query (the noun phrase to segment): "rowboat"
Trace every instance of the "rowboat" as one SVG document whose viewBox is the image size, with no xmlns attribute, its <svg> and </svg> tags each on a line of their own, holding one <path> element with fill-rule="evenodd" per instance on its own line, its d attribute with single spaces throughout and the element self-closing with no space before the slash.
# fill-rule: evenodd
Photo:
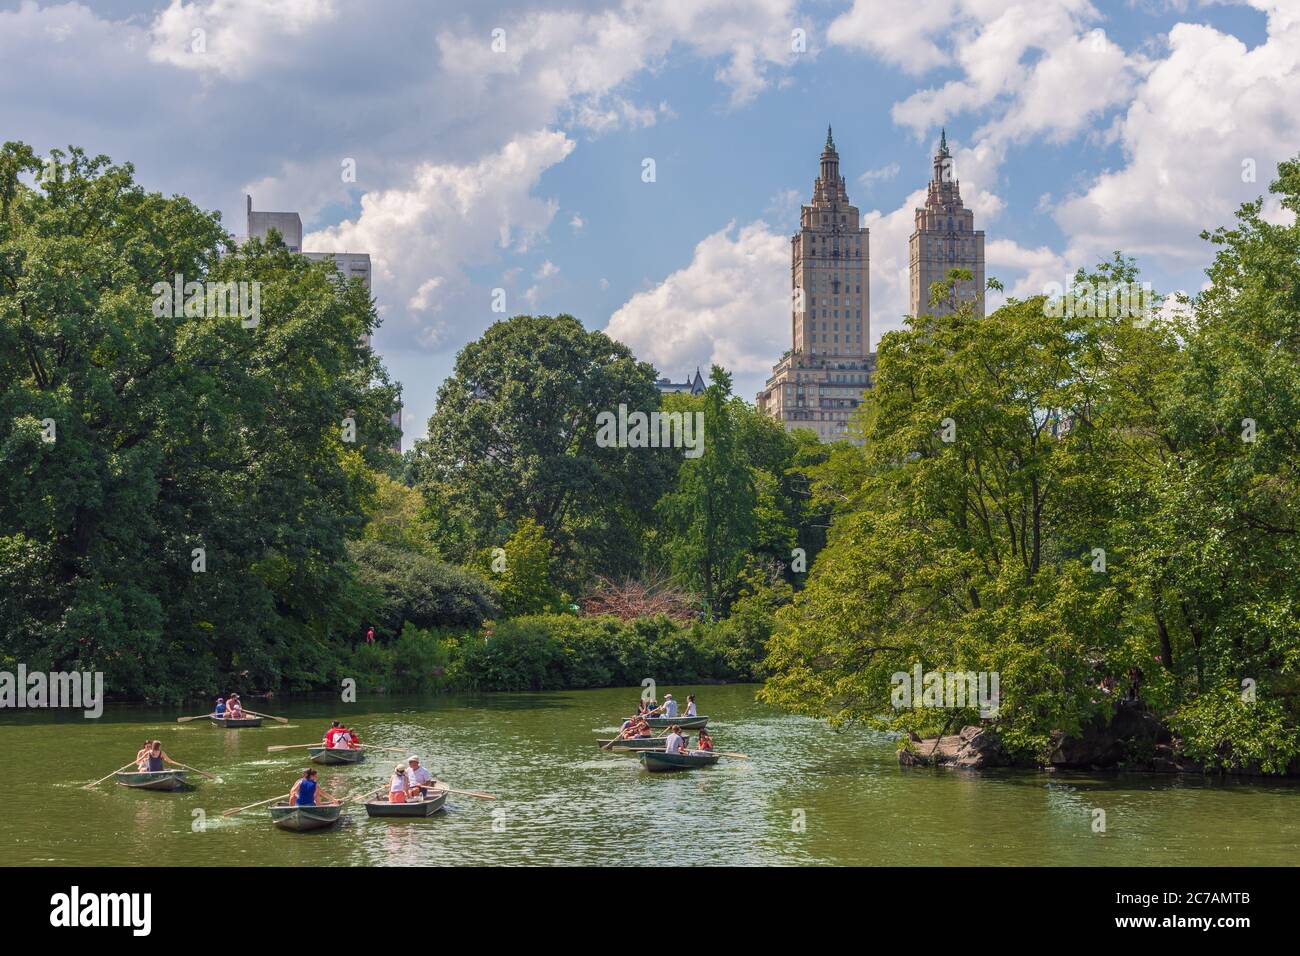
<svg viewBox="0 0 1300 956">
<path fill-rule="evenodd" d="M 698 751 L 671 754 L 651 751 L 640 751 L 637 756 L 646 770 L 652 772 L 671 772 L 711 766 L 718 762 L 720 755 Z"/>
<path fill-rule="evenodd" d="M 284 804 L 275 804 L 270 807 L 270 812 L 273 823 L 282 828 L 299 832 L 324 828 L 334 825 L 339 821 L 342 807 L 340 803 L 309 806 L 300 806 Z"/>
<path fill-rule="evenodd" d="M 664 750 L 666 745 L 664 737 L 657 738 L 644 738 L 610 739 L 597 740 L 598 747 L 603 750 L 630 751 Z"/>
<path fill-rule="evenodd" d="M 308 753 L 311 761 L 327 765 L 356 764 L 365 761 L 365 752 L 359 749 L 341 748 L 329 748 L 322 746 L 309 748 Z"/>
<path fill-rule="evenodd" d="M 653 729 L 666 729 L 675 725 L 685 729 L 694 729 L 707 727 L 709 716 L 685 717 L 674 718 L 655 716 L 646 719 L 647 725 Z"/>
<path fill-rule="evenodd" d="M 120 771 L 114 774 L 115 781 L 120 785 L 140 789 L 171 791 L 183 789 L 187 786 L 186 779 L 186 771 L 173 769 L 159 771 L 147 772 L 132 772 Z"/>
<path fill-rule="evenodd" d="M 260 727 L 262 723 L 263 719 L 259 717 L 235 718 L 218 717 L 214 715 L 209 718 L 214 725 L 230 728 L 241 728 Z"/>
<path fill-rule="evenodd" d="M 419 801 L 410 801 L 403 803 L 391 803 L 387 801 L 375 801 L 364 804 L 369 817 L 389 817 L 416 818 L 429 817 L 444 809 L 448 792 L 447 788 L 435 787 L 429 790 L 426 798 Z"/>
</svg>

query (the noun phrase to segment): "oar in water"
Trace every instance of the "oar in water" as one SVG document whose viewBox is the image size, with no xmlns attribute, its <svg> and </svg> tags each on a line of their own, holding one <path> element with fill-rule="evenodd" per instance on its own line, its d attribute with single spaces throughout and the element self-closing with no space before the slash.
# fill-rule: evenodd
<svg viewBox="0 0 1300 956">
<path fill-rule="evenodd" d="M 218 715 L 209 713 L 207 714 L 177 718 L 177 723 L 185 723 L 196 720 L 209 718 Z"/>
<path fill-rule="evenodd" d="M 726 756 L 738 759 L 752 759 L 747 755 L 733 752 L 711 751 L 693 751 L 697 753 L 713 753 L 719 756 Z"/>
<path fill-rule="evenodd" d="M 288 793 L 274 797 L 246 806 L 226 811 L 221 815 L 224 817 L 230 816 L 244 811 L 245 810 L 264 805 L 279 800 L 286 799 L 291 795 Z"/>
<path fill-rule="evenodd" d="M 102 778 L 90 784 L 84 786 L 83 789 L 91 789 L 115 775 L 115 774 L 137 765 L 136 761 L 133 761 L 116 770 Z"/>
<path fill-rule="evenodd" d="M 341 748 L 330 748 L 323 742 L 293 745 L 276 745 L 267 747 L 267 752 L 276 752 L 289 749 L 297 749 L 319 747 L 326 749 L 343 749 Z M 397 752 L 406 752 L 404 748 L 398 748 L 361 744 L 354 748 L 346 748 L 349 749 L 368 749 L 387 750 Z"/>
<path fill-rule="evenodd" d="M 256 717 L 260 717 L 277 721 L 281 723 L 289 723 L 288 719 L 271 715 L 267 715 L 249 710 L 244 710 L 244 713 Z"/>
<path fill-rule="evenodd" d="M 201 775 L 209 779 L 216 781 L 218 778 L 210 774 L 196 768 L 191 767 L 182 763 L 176 763 L 177 766 Z"/>
</svg>

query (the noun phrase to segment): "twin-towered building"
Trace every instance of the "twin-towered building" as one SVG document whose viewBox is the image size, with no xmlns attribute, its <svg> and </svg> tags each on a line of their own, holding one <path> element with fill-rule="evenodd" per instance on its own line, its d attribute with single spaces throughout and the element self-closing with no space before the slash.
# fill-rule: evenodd
<svg viewBox="0 0 1300 956">
<path fill-rule="evenodd" d="M 787 429 L 810 428 L 824 441 L 848 437 L 848 426 L 874 371 L 875 355 L 870 351 L 869 230 L 861 225 L 859 210 L 849 202 L 832 134 L 829 127 L 811 202 L 801 207 L 800 230 L 791 238 L 792 348 L 782 356 L 756 401 L 759 410 L 783 421 Z M 909 264 L 911 315 L 950 312 L 959 302 L 970 301 L 978 313 L 983 314 L 984 234 L 974 230 L 973 213 L 963 206 L 944 132 L 934 163 L 925 206 L 916 210 L 916 227 L 909 241 Z M 936 307 L 929 306 L 929 289 L 955 267 L 971 270 L 973 281 L 960 284 L 955 295 Z"/>
</svg>

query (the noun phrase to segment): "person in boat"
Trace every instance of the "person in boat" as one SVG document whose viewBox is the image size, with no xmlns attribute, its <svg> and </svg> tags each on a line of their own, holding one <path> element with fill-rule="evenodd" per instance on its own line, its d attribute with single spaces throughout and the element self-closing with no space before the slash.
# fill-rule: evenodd
<svg viewBox="0 0 1300 956">
<path fill-rule="evenodd" d="M 407 795 L 411 788 L 406 766 L 402 764 L 397 764 L 390 782 L 389 797 L 389 803 L 407 803 Z"/>
<path fill-rule="evenodd" d="M 711 737 L 705 729 L 700 729 L 698 733 L 697 745 L 699 750 L 705 752 L 711 752 L 713 749 L 713 742 Z"/>
<path fill-rule="evenodd" d="M 325 733 L 323 738 L 324 746 L 331 749 L 334 745 L 334 741 L 341 729 L 341 722 L 335 719 Z"/>
<path fill-rule="evenodd" d="M 691 718 L 698 716 L 696 706 L 695 696 L 693 694 L 688 695 L 685 716 Z"/>
<path fill-rule="evenodd" d="M 152 739 L 146 738 L 142 748 L 137 752 L 136 759 L 137 769 L 143 772 L 146 765 L 146 759 L 152 748 Z"/>
<path fill-rule="evenodd" d="M 290 793 L 288 803 L 292 806 L 315 806 L 321 804 L 333 804 L 339 802 L 336 797 L 318 788 L 318 771 L 309 767 L 295 783 Z"/>
<path fill-rule="evenodd" d="M 685 739 L 682 735 L 680 726 L 674 724 L 669 733 L 665 739 L 665 752 L 669 754 L 676 754 L 683 753 L 685 749 Z"/>
<path fill-rule="evenodd" d="M 631 717 L 626 719 L 625 719 L 621 726 L 619 734 L 619 739 L 625 739 L 629 737 L 635 724 L 635 719 Z"/>
<path fill-rule="evenodd" d="M 407 778 L 410 785 L 407 796 L 416 801 L 423 799 L 427 789 L 436 782 L 430 772 L 425 768 L 421 766 L 418 756 L 413 755 L 407 758 Z"/>
<path fill-rule="evenodd" d="M 355 731 L 342 725 L 339 732 L 335 738 L 334 745 L 339 748 L 346 747 L 350 749 L 358 749 L 360 745 L 359 737 Z"/>
<path fill-rule="evenodd" d="M 216 700 L 214 708 L 213 715 L 219 718 L 224 717 L 226 712 L 226 706 L 225 699 L 219 696 Z"/>
<path fill-rule="evenodd" d="M 662 707 L 663 716 L 672 719 L 678 718 L 678 704 L 671 694 L 666 694 L 664 703 Z"/>
<path fill-rule="evenodd" d="M 244 712 L 239 698 L 237 694 L 231 694 L 227 700 L 227 704 L 226 717 L 230 719 L 244 719 Z"/>
<path fill-rule="evenodd" d="M 143 760 L 138 761 L 137 765 L 141 772 L 160 772 L 166 769 L 166 764 L 179 767 L 163 750 L 160 740 L 153 740 L 150 744 L 149 750 L 145 752 L 145 756 Z"/>
</svg>

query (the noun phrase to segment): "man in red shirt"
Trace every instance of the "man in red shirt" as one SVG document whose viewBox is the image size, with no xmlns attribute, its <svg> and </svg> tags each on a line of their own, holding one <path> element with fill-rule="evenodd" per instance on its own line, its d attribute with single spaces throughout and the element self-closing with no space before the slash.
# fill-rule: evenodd
<svg viewBox="0 0 1300 956">
<path fill-rule="evenodd" d="M 324 736 L 324 742 L 326 747 L 332 747 L 335 738 L 341 729 L 340 721 L 334 720 Z"/>
</svg>

